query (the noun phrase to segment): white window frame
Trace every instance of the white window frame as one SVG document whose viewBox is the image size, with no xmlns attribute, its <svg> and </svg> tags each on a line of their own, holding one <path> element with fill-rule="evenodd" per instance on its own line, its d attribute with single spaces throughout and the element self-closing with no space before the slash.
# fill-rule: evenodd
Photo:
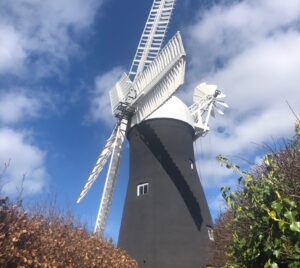
<svg viewBox="0 0 300 268">
<path fill-rule="evenodd" d="M 207 225 L 208 232 L 208 236 L 210 241 L 214 241 L 214 232 L 213 228 L 212 228 L 208 226 Z"/>
<path fill-rule="evenodd" d="M 190 167 L 193 171 L 195 165 L 193 160 L 191 158 L 190 160 L 189 158 Z"/>
<path fill-rule="evenodd" d="M 137 195 L 138 197 L 144 195 L 149 192 L 149 183 L 143 183 L 138 185 L 137 186 Z M 147 190 L 145 193 L 145 186 L 147 186 Z M 141 194 L 140 188 L 141 189 L 143 189 Z"/>
</svg>

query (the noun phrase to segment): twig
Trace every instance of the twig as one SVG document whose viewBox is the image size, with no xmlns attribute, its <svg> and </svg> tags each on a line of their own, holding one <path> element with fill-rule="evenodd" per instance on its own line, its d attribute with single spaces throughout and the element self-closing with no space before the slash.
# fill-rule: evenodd
<svg viewBox="0 0 300 268">
<path fill-rule="evenodd" d="M 8 161 L 4 163 L 4 167 L 0 175 L 0 179 L 3 177 L 6 172 L 6 171 L 8 168 L 10 164 L 11 160 L 10 158 Z"/>
<path fill-rule="evenodd" d="M 10 158 L 8 161 L 4 163 L 4 167 L 1 173 L 0 172 L 0 195 L 2 192 L 2 190 L 5 184 L 6 184 L 3 180 L 3 183 L 1 180 L 3 179 L 6 172 L 10 164 L 10 160 L 11 162 Z"/>
<path fill-rule="evenodd" d="M 300 123 L 300 119 L 297 115 L 293 109 L 290 105 L 288 101 L 286 99 L 286 102 L 294 116 L 295 116 L 296 120 Z"/>
<path fill-rule="evenodd" d="M 22 201 L 24 188 L 24 182 L 26 177 L 26 173 L 25 175 L 24 173 L 21 181 L 20 188 L 17 186 L 16 188 L 18 192 L 17 203 L 19 207 L 22 207 L 23 199 Z"/>
</svg>

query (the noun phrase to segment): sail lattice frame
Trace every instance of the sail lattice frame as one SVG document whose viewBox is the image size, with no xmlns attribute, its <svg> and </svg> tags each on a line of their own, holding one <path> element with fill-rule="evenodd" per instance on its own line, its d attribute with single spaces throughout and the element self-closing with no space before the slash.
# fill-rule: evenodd
<svg viewBox="0 0 300 268">
<path fill-rule="evenodd" d="M 133 80 L 155 59 L 160 50 L 165 37 L 168 26 L 171 18 L 175 3 L 175 0 L 154 0 L 153 4 L 151 9 L 136 51 L 136 53 L 130 69 L 129 76 Z"/>
</svg>

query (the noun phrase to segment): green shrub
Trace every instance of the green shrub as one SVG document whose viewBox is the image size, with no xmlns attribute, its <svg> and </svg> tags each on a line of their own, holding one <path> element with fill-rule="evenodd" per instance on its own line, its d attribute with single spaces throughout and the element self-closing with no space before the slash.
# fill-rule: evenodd
<svg viewBox="0 0 300 268">
<path fill-rule="evenodd" d="M 267 267 L 275 268 L 279 267 L 300 268 L 300 129 L 299 124 L 296 124 L 296 134 L 293 140 L 286 144 L 285 148 L 277 152 L 272 152 L 264 157 L 263 164 L 254 171 L 248 172 L 241 171 L 239 167 L 231 163 L 224 157 L 218 155 L 217 159 L 228 168 L 232 170 L 240 176 L 238 180 L 241 186 L 239 190 L 233 191 L 226 186 L 221 189 L 222 194 L 227 203 L 232 214 L 232 219 L 226 222 L 226 231 L 231 230 L 231 238 L 227 244 L 226 249 L 228 259 L 224 267 L 251 268 Z"/>
</svg>

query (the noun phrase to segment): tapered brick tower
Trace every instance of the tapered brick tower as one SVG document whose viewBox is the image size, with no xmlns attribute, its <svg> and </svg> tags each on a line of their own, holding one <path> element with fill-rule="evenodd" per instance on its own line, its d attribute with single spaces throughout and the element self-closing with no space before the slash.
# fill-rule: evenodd
<svg viewBox="0 0 300 268">
<path fill-rule="evenodd" d="M 212 221 L 201 183 L 196 169 L 193 146 L 195 135 L 192 118 L 187 106 L 176 97 L 172 97 L 169 101 L 156 111 L 147 120 L 135 125 L 135 117 L 132 118 L 132 126 L 127 135 L 130 146 L 130 166 L 129 181 L 119 237 L 118 246 L 124 249 L 139 262 L 140 267 L 163 268 L 188 268 L 205 267 L 208 254 L 209 239 L 212 239 Z"/>
</svg>

